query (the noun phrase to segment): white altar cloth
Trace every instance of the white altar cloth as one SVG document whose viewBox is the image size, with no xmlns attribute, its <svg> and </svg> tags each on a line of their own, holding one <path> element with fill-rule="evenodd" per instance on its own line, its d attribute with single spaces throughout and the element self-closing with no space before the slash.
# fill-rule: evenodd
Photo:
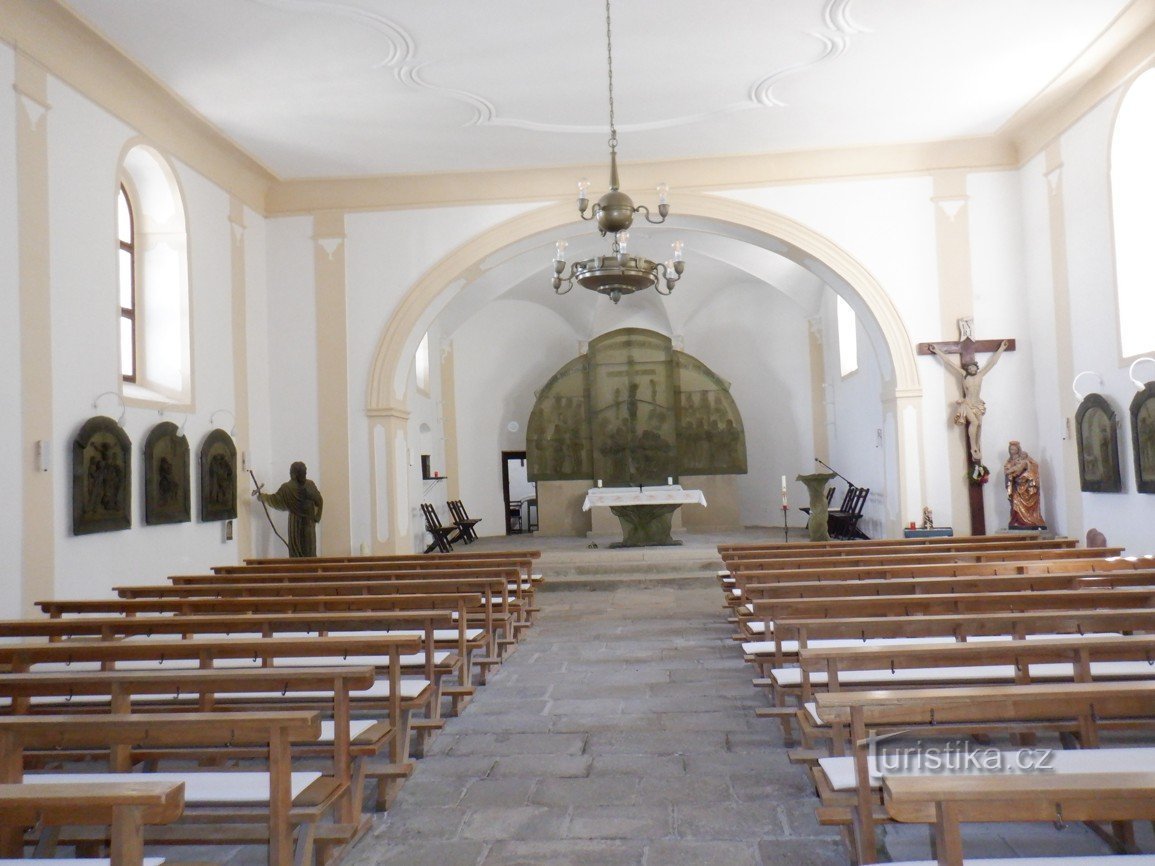
<svg viewBox="0 0 1155 866">
<path fill-rule="evenodd" d="M 706 507 L 707 503 L 702 491 L 695 489 L 684 489 L 679 485 L 665 486 L 667 485 L 640 488 L 592 488 L 588 491 L 582 506 L 582 511 L 588 511 L 594 506 L 669 505 L 698 504 Z"/>
</svg>

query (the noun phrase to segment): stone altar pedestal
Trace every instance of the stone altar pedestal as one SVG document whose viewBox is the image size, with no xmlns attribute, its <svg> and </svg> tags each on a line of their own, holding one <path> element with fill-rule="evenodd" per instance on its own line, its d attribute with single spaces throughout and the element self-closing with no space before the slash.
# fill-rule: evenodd
<svg viewBox="0 0 1155 866">
<path fill-rule="evenodd" d="M 832 473 L 815 473 L 796 476 L 796 480 L 801 482 L 808 488 L 810 512 L 808 524 L 809 540 L 813 542 L 829 541 L 828 522 L 828 515 L 829 509 L 826 497 L 826 486 L 836 475 Z"/>
</svg>

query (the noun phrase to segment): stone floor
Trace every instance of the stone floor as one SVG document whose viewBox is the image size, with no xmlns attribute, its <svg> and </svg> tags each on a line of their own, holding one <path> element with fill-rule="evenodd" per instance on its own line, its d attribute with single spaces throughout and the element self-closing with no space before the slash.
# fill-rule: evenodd
<svg viewBox="0 0 1155 866">
<path fill-rule="evenodd" d="M 403 790 L 394 809 L 344 859 L 345 866 L 380 864 L 552 864 L 804 864 L 846 864 L 846 857 L 835 835 L 814 822 L 812 797 L 802 772 L 787 762 L 777 726 L 755 718 L 753 710 L 764 702 L 753 688 L 722 611 L 717 583 L 705 580 L 662 587 L 544 592 L 539 624 L 461 716 L 450 721 Z"/>
</svg>

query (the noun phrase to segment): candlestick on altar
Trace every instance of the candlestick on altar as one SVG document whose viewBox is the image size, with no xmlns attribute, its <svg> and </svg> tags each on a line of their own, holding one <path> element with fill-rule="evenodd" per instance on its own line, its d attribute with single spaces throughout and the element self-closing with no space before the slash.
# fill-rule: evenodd
<svg viewBox="0 0 1155 866">
<path fill-rule="evenodd" d="M 782 511 L 783 515 L 784 537 L 784 541 L 788 542 L 789 538 L 788 537 L 789 530 L 788 529 L 788 506 L 785 501 L 785 493 L 783 499 Z"/>
</svg>

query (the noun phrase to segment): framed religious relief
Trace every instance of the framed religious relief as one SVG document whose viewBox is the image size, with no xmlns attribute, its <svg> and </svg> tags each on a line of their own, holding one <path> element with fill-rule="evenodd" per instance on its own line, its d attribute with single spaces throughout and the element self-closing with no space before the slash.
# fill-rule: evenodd
<svg viewBox="0 0 1155 866">
<path fill-rule="evenodd" d="M 1132 439 L 1137 490 L 1141 493 L 1155 494 L 1155 382 L 1148 382 L 1142 390 L 1135 395 L 1130 407 Z"/>
<path fill-rule="evenodd" d="M 154 427 L 147 437 L 144 448 L 145 498 L 145 523 L 150 525 L 189 522 L 191 518 L 190 493 L 190 464 L 189 447 L 186 439 L 173 422 L 162 422 Z"/>
<path fill-rule="evenodd" d="M 235 519 L 237 515 L 237 452 L 233 440 L 224 430 L 214 429 L 205 438 L 200 448 L 199 459 L 200 503 L 200 521 L 207 522 Z"/>
<path fill-rule="evenodd" d="M 1076 427 L 1081 489 L 1085 492 L 1120 492 L 1122 488 L 1118 446 L 1118 426 L 1115 412 L 1105 398 L 1098 394 L 1089 394 L 1081 403 L 1076 413 Z"/>
<path fill-rule="evenodd" d="M 73 443 L 72 465 L 72 526 L 74 535 L 122 530 L 131 528 L 131 441 L 114 419 L 104 416 L 96 416 L 85 422 Z"/>
</svg>

